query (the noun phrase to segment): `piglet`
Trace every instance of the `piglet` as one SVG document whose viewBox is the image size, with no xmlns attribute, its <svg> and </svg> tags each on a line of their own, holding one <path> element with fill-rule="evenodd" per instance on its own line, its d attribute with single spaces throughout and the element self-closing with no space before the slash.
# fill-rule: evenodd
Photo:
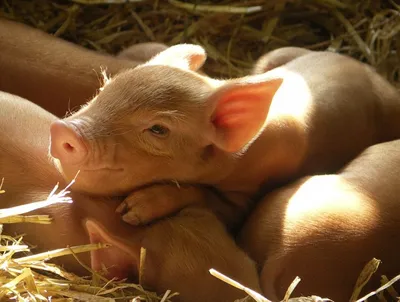
<svg viewBox="0 0 400 302">
<path fill-rule="evenodd" d="M 57 204 L 31 213 L 49 215 L 54 219 L 51 225 L 41 225 L 25 223 L 5 225 L 4 233 L 11 235 L 25 233 L 24 240 L 34 245 L 33 252 L 42 252 L 58 248 L 100 242 L 112 244 L 112 248 L 78 255 L 82 262 L 96 271 L 104 266 L 108 268 L 107 278 L 127 278 L 137 282 L 140 246 L 148 250 L 144 266 L 143 285 L 161 294 L 168 289 L 179 292 L 180 296 L 174 301 L 223 301 L 230 302 L 245 295 L 242 292 L 209 275 L 208 269 L 214 268 L 236 279 L 255 290 L 259 290 L 258 277 L 254 262 L 236 246 L 235 242 L 227 233 L 225 227 L 212 212 L 201 206 L 192 206 L 180 212 L 172 218 L 166 219 L 147 227 L 133 227 L 123 222 L 115 211 L 120 202 L 118 198 L 97 197 L 84 194 L 72 190 L 71 196 L 75 202 L 71 204 Z M 2 208 L 12 207 L 35 201 L 44 200 L 57 182 L 64 188 L 67 184 L 48 156 L 49 127 L 57 118 L 31 102 L 11 94 L 0 92 L 0 176 L 5 178 L 4 188 L 6 192 L 0 196 Z M 71 272 L 83 275 L 89 274 L 75 260 L 71 255 L 54 260 Z"/>
<path fill-rule="evenodd" d="M 370 146 L 336 174 L 308 176 L 268 193 L 250 215 L 239 236 L 239 244 L 256 261 L 260 268 L 262 289 L 265 295 L 272 299 L 282 299 L 288 286 L 297 275 L 302 279 L 292 295 L 317 295 L 330 298 L 336 301 L 349 301 L 357 279 L 363 268 L 373 257 L 382 260 L 381 265 L 361 294 L 366 294 L 380 287 L 380 278 L 383 273 L 390 279 L 400 274 L 400 261 L 398 256 L 397 245 L 400 239 L 400 139 Z"/>
<path fill-rule="evenodd" d="M 109 74 L 115 74 L 125 69 L 132 68 L 148 60 L 153 56 L 168 47 L 160 43 L 151 42 L 134 45 L 124 50 L 116 57 L 95 52 L 53 36 L 41 31 L 19 23 L 0 18 L 0 90 L 26 98 L 58 116 L 64 116 L 69 109 L 76 109 L 93 97 L 101 86 L 101 72 L 106 69 Z"/>
<path fill-rule="evenodd" d="M 183 44 L 168 48 L 144 64 L 121 73 L 108 80 L 98 95 L 79 111 L 64 119 L 52 123 L 50 152 L 65 179 L 69 180 L 80 170 L 80 179 L 75 185 L 76 190 L 93 194 L 126 195 L 134 191 L 118 209 L 125 220 L 133 224 L 144 223 L 173 212 L 191 202 L 200 202 L 202 198 L 195 188 L 181 192 L 178 184 L 191 183 L 210 185 L 223 192 L 227 202 L 225 208 L 220 210 L 219 216 L 229 226 L 238 226 L 250 207 L 251 201 L 260 191 L 270 189 L 308 174 L 335 172 L 368 146 L 400 137 L 400 100 L 398 92 L 368 66 L 349 57 L 329 52 L 316 52 L 295 48 L 277 50 L 263 57 L 255 71 L 263 73 L 232 80 L 218 80 L 196 73 L 206 59 L 204 48 L 195 45 Z M 178 186 L 150 186 L 136 194 L 138 188 L 166 180 L 177 182 Z"/>
</svg>

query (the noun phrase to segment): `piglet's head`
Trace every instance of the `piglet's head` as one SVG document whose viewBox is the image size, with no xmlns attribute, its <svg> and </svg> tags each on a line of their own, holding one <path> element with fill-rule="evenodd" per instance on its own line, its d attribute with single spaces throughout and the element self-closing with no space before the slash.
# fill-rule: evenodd
<svg viewBox="0 0 400 302">
<path fill-rule="evenodd" d="M 75 188 L 91 193 L 106 194 L 125 193 L 142 185 L 162 180 L 170 180 L 214 184 L 231 172 L 237 156 L 244 152 L 257 137 L 263 129 L 273 97 L 282 82 L 282 78 L 275 78 L 267 74 L 257 75 L 224 81 L 211 79 L 196 72 L 205 62 L 206 56 L 204 49 L 197 45 L 182 44 L 168 48 L 146 63 L 135 68 L 122 73 L 109 80 L 97 96 L 77 112 L 66 119 L 54 122 L 51 126 L 51 141 L 50 152 L 56 161 L 66 179 L 70 180 L 80 170 Z"/>
</svg>

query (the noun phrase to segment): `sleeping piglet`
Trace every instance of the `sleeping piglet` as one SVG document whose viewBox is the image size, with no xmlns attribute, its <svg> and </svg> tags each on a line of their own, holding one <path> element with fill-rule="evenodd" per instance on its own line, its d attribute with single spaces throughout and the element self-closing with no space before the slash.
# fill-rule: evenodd
<svg viewBox="0 0 400 302">
<path fill-rule="evenodd" d="M 138 273 L 140 247 L 146 248 L 147 254 L 144 266 L 143 285 L 162 294 L 168 289 L 179 292 L 180 296 L 172 301 L 223 301 L 230 302 L 246 294 L 224 283 L 210 275 L 208 269 L 214 268 L 230 276 L 255 290 L 259 290 L 258 276 L 254 262 L 241 251 L 226 231 L 225 227 L 212 212 L 200 206 L 188 207 L 173 217 L 145 227 L 134 227 L 122 221 L 119 214 L 114 212 L 120 201 L 115 198 L 93 197 L 72 190 L 71 195 L 74 201 L 72 204 L 57 204 L 36 211 L 32 214 L 50 215 L 53 219 L 52 225 L 21 223 L 4 225 L 4 233 L 9 235 L 24 234 L 24 240 L 34 245 L 34 253 L 72 246 L 100 242 L 112 244 L 111 248 L 77 255 L 83 263 L 95 270 L 101 269 L 103 264 L 108 269 L 107 278 L 123 278 L 130 277 L 132 281 L 137 281 Z M 6 192 L 0 196 L 1 208 L 13 207 L 35 201 L 44 200 L 57 182 L 63 187 L 67 184 L 48 157 L 49 131 L 50 124 L 57 118 L 31 102 L 16 96 L 0 92 L 0 176 L 5 178 L 4 188 Z M 90 274 L 71 256 L 64 256 L 54 261 L 62 265 L 69 271 L 85 275 Z"/>
<path fill-rule="evenodd" d="M 243 252 L 238 249 L 221 224 L 210 211 L 198 206 L 188 208 L 172 218 L 148 227 L 134 228 L 121 221 L 115 209 L 121 200 L 114 198 L 94 197 L 79 193 L 72 189 L 73 204 L 59 204 L 36 211 L 35 214 L 48 214 L 54 219 L 51 225 L 40 225 L 24 223 L 5 225 L 4 232 L 8 234 L 25 234 L 24 240 L 35 245 L 32 252 L 41 252 L 71 246 L 99 242 L 112 243 L 112 248 L 77 255 L 82 262 L 96 270 L 104 266 L 108 268 L 107 277 L 131 277 L 131 281 L 137 281 L 140 246 L 146 247 L 147 254 L 142 282 L 145 286 L 162 294 L 167 289 L 180 292 L 180 296 L 173 301 L 232 301 L 245 295 L 211 276 L 207 271 L 213 267 L 255 289 L 259 289 L 258 278 L 254 263 Z M 67 184 L 48 157 L 49 127 L 56 117 L 41 108 L 61 114 L 65 111 L 69 98 L 72 105 L 78 105 L 88 96 L 93 95 L 99 82 L 95 70 L 99 73 L 102 66 L 112 73 L 136 64 L 133 62 L 98 54 L 15 22 L 0 19 L 0 37 L 7 37 L 7 46 L 0 41 L 0 65 L 3 69 L 0 78 L 0 88 L 30 98 L 36 105 L 19 97 L 0 92 L 0 178 L 5 177 L 4 189 L 6 193 L 0 195 L 1 207 L 5 208 L 40 200 L 44 200 L 57 182 L 63 187 Z M 119 57 L 132 60 L 141 61 L 166 47 L 156 43 L 142 43 L 132 46 L 120 53 Z M 69 255 L 52 260 L 70 271 L 85 275 L 89 273 Z M 217 204 L 219 200 L 215 199 L 213 203 Z M 211 194 L 207 199 L 215 197 Z"/>
<path fill-rule="evenodd" d="M 119 53 L 117 57 L 96 52 L 48 34 L 42 31 L 20 23 L 0 18 L 0 77 L 0 90 L 25 98 L 58 116 L 64 116 L 67 109 L 74 109 L 83 104 L 94 95 L 101 84 L 100 78 L 101 70 L 106 68 L 108 73 L 115 74 L 125 69 L 132 68 L 146 61 L 155 54 L 168 47 L 160 43 L 151 42 L 138 44 L 131 46 Z"/>
<path fill-rule="evenodd" d="M 212 185 L 225 194 L 229 205 L 222 209 L 217 209 L 218 214 L 228 226 L 238 225 L 249 206 L 249 199 L 262 189 L 270 188 L 308 174 L 335 172 L 365 148 L 376 143 L 400 137 L 400 101 L 398 92 L 368 66 L 346 56 L 328 52 L 314 52 L 296 48 L 279 49 L 261 58 L 257 71 L 262 73 L 236 79 L 218 80 L 196 73 L 206 59 L 204 48 L 195 45 L 183 44 L 168 48 L 147 62 L 107 80 L 100 93 L 77 112 L 66 118 L 52 123 L 50 152 L 65 179 L 70 180 L 80 170 L 75 189 L 87 193 L 108 195 L 127 194 L 143 186 L 165 180 Z M 192 201 L 201 201 L 202 197 L 195 188 L 184 191 L 177 186 L 151 186 L 130 195 L 118 210 L 124 214 L 124 220 L 134 224 L 140 224 L 168 214 Z"/>
<path fill-rule="evenodd" d="M 385 275 L 390 279 L 400 274 L 400 261 L 398 254 L 397 245 L 400 239 L 400 140 L 395 140 L 370 146 L 336 174 L 308 176 L 273 191 L 257 204 L 241 231 L 238 242 L 259 265 L 261 274 L 260 281 L 265 295 L 272 300 L 282 299 L 288 286 L 297 275 L 302 279 L 292 294 L 315 295 L 331 298 L 335 301 L 356 301 L 350 299 L 357 279 L 365 265 L 375 257 L 382 261 L 378 270 L 367 284 L 361 294 L 365 295 L 381 286 L 381 274 Z M 397 282 L 394 288 L 399 289 Z"/>
</svg>

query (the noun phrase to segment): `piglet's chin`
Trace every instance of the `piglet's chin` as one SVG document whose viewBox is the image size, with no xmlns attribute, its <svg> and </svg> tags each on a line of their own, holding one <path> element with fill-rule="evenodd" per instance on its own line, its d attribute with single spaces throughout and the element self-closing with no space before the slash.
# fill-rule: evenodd
<svg viewBox="0 0 400 302">
<path fill-rule="evenodd" d="M 49 154 L 49 158 L 50 162 L 52 162 L 54 166 L 61 175 L 65 182 L 68 184 L 72 181 L 77 179 L 80 171 L 76 169 L 72 170 L 74 171 L 69 171 L 64 169 L 61 163 L 58 159 L 53 157 Z M 74 189 L 76 188 L 75 184 L 73 184 Z"/>
<path fill-rule="evenodd" d="M 66 168 L 66 167 L 62 165 L 61 161 L 56 158 L 52 157 L 50 153 L 49 155 L 49 158 L 55 167 L 62 176 L 67 183 L 71 182 L 72 180 L 77 178 L 80 173 L 80 170 L 77 168 L 72 168 L 70 167 Z"/>
<path fill-rule="evenodd" d="M 124 168 L 111 167 L 107 167 L 108 166 L 104 167 L 83 169 L 83 171 L 87 172 L 100 173 L 104 172 L 109 173 L 124 173 Z"/>
<path fill-rule="evenodd" d="M 109 196 L 124 195 L 130 192 L 134 188 L 126 183 L 129 178 L 124 169 L 116 169 L 102 168 L 90 170 L 82 168 L 80 169 L 69 166 L 64 166 L 57 161 L 55 161 L 57 167 L 65 182 L 69 183 L 75 179 L 75 181 L 71 188 L 75 191 L 88 194 L 95 196 Z"/>
</svg>

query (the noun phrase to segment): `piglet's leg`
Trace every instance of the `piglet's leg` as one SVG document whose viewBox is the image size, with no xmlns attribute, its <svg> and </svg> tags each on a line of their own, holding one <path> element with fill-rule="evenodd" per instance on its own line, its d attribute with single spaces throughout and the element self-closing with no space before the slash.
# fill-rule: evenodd
<svg viewBox="0 0 400 302">
<path fill-rule="evenodd" d="M 58 116 L 64 116 L 69 109 L 74 110 L 92 98 L 101 86 L 102 82 L 101 70 L 105 69 L 109 75 L 113 75 L 125 69 L 134 67 L 146 61 L 160 51 L 166 48 L 162 43 L 145 43 L 132 46 L 121 52 L 118 58 L 90 50 L 53 36 L 41 31 L 19 23 L 0 18 L 0 90 L 20 96 L 29 100 Z"/>
<path fill-rule="evenodd" d="M 281 66 L 297 58 L 307 54 L 311 53 L 311 51 L 303 48 L 295 47 L 282 47 L 284 48 L 279 48 L 271 51 L 265 54 L 258 59 L 253 68 L 252 74 L 261 74 L 268 71 Z"/>
<path fill-rule="evenodd" d="M 130 60 L 138 62 L 145 62 L 149 60 L 157 54 L 164 50 L 168 48 L 168 46 L 164 44 L 155 42 L 145 42 L 134 45 L 130 46 L 120 52 L 116 56 L 117 58 Z"/>
<path fill-rule="evenodd" d="M 245 210 L 241 211 L 235 204 L 236 200 L 243 201 L 237 203 L 244 204 L 245 197 L 239 196 L 225 196 L 215 189 L 211 187 L 198 185 L 184 184 L 179 185 L 167 183 L 168 184 L 157 184 L 149 186 L 133 192 L 123 201 L 117 209 L 117 212 L 121 214 L 124 221 L 132 225 L 140 225 L 147 224 L 161 218 L 169 216 L 176 213 L 180 210 L 189 205 L 207 205 L 226 226 L 231 230 L 235 229 L 242 222 Z M 234 202 L 230 201 L 235 198 Z"/>
<path fill-rule="evenodd" d="M 83 104 L 95 95 L 97 90 L 101 85 L 101 68 L 106 68 L 109 74 L 114 74 L 121 70 L 135 66 L 139 63 L 128 60 L 122 60 L 95 52 L 55 37 L 41 31 L 19 23 L 0 18 L 0 76 L 0 90 L 23 97 L 35 103 L 54 114 L 62 117 L 67 111 Z"/>
</svg>

